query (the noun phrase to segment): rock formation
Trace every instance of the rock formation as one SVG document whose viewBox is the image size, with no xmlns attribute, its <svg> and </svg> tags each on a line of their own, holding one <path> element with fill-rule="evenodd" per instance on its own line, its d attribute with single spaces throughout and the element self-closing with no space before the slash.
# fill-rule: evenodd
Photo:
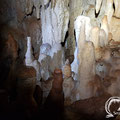
<svg viewBox="0 0 120 120">
<path fill-rule="evenodd" d="M 52 116 L 52 119 L 61 119 L 62 116 L 61 116 L 64 110 L 64 95 L 62 85 L 63 84 L 62 71 L 59 69 L 55 69 L 54 73 L 53 78 L 52 88 L 45 102 L 45 108 L 49 113 L 50 116 Z"/>
<path fill-rule="evenodd" d="M 56 44 L 54 43 L 59 43 L 64 42 L 65 36 L 68 29 L 69 15 L 69 7 L 68 9 L 69 0 L 65 0 L 61 1 L 62 0 L 57 0 L 56 2 L 53 0 L 51 0 L 52 3 L 51 4 L 48 0 L 48 2 L 46 5 L 46 1 L 42 1 L 41 15 L 42 31 L 43 43 L 49 43 L 51 45 Z M 51 8 L 53 2 L 53 4 L 54 7 Z M 46 34 L 49 36 L 48 38 L 46 35 Z M 47 5 L 46 6 L 46 7 L 43 6 Z"/>
<path fill-rule="evenodd" d="M 63 107 L 63 102 L 66 109 L 71 104 L 79 100 L 80 104 L 76 104 L 81 109 L 76 109 L 79 113 L 83 108 L 82 103 L 92 101 L 99 101 L 104 99 L 104 94 L 109 94 L 112 96 L 120 96 L 119 83 L 120 85 L 120 14 L 120 0 L 16 0 L 0 0 L 0 44 L 0 77 L 0 91 L 5 88 L 8 92 L 10 106 L 16 106 L 17 98 L 24 103 L 24 98 L 26 104 L 25 106 L 29 113 L 34 113 L 39 105 L 39 113 L 44 115 L 44 110 L 45 106 L 43 106 L 46 100 L 50 102 L 50 99 L 57 101 L 57 105 L 60 101 L 60 106 L 56 107 Z M 90 114 L 96 114 L 95 110 L 97 106 L 94 108 L 91 107 Z M 57 74 L 61 78 L 59 79 L 57 78 Z M 34 89 L 29 89 L 28 85 Z M 16 82 L 18 82 L 18 86 L 16 86 Z M 31 110 L 31 106 L 33 107 L 33 111 Z M 91 108 L 94 112 L 91 113 Z M 18 97 L 16 91 L 17 91 L 19 96 Z M 63 98 L 63 92 L 64 94 L 64 101 Z M 17 74 L 17 80 L 16 77 L 16 72 Z M 28 91 L 28 96 L 26 95 Z"/>
<path fill-rule="evenodd" d="M 64 104 L 68 106 L 69 105 L 73 102 L 71 97 L 73 88 L 74 88 L 74 81 L 72 77 L 71 68 L 68 58 L 65 63 L 65 66 L 63 68 L 63 77 L 64 75 L 63 84 L 64 100 L 65 98 Z"/>
<path fill-rule="evenodd" d="M 36 84 L 36 73 L 35 69 L 31 67 L 21 66 L 17 71 L 16 80 L 17 78 L 17 100 L 19 104 L 20 105 L 22 105 L 20 106 L 24 108 L 22 108 L 26 114 L 26 116 L 30 119 L 31 119 L 33 115 L 37 112 L 37 108 L 38 106 L 33 96 L 35 90 Z"/>
</svg>

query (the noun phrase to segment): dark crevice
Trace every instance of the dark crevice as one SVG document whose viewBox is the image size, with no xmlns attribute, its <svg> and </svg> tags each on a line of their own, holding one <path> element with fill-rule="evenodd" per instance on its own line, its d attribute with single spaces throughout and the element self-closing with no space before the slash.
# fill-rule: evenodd
<svg viewBox="0 0 120 120">
<path fill-rule="evenodd" d="M 44 9 L 46 9 L 50 6 L 51 0 L 49 0 L 49 1 L 45 6 L 44 4 Z"/>
<path fill-rule="evenodd" d="M 115 5 L 113 1 L 113 8 L 115 12 Z"/>
<path fill-rule="evenodd" d="M 99 16 L 100 10 L 99 11 L 97 14 L 95 9 L 95 18 L 97 18 Z"/>
<path fill-rule="evenodd" d="M 32 16 L 33 12 L 33 8 L 34 10 L 35 8 L 33 5 L 31 13 L 27 14 L 27 16 Z"/>
<path fill-rule="evenodd" d="M 61 42 L 62 47 L 64 47 L 68 37 L 69 36 L 69 32 L 67 31 L 65 35 L 64 42 Z M 68 30 L 69 30 L 70 22 L 69 20 L 68 26 Z"/>
<path fill-rule="evenodd" d="M 61 42 L 62 47 L 64 47 L 67 39 L 69 35 L 68 32 L 68 30 L 66 33 L 64 42 Z"/>
<path fill-rule="evenodd" d="M 76 35 L 75 30 L 74 28 L 74 32 L 75 44 L 76 42 Z"/>
</svg>

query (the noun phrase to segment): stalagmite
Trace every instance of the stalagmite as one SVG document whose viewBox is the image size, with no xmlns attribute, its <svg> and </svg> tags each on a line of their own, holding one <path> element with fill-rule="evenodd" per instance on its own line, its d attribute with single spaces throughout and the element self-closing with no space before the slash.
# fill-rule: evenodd
<svg viewBox="0 0 120 120">
<path fill-rule="evenodd" d="M 106 40 L 105 45 L 109 44 L 108 43 L 108 39 L 109 29 L 108 22 L 106 14 L 102 20 L 101 26 L 101 30 L 102 29 L 105 31 L 106 35 Z"/>
<path fill-rule="evenodd" d="M 31 41 L 31 37 L 27 37 L 27 51 L 25 55 L 25 62 L 26 66 L 30 66 L 34 60 L 32 49 Z"/>
<path fill-rule="evenodd" d="M 37 108 L 38 106 L 33 96 L 36 85 L 36 72 L 34 68 L 32 67 L 28 67 L 21 65 L 20 67 L 19 65 L 16 71 L 17 87 L 17 100 L 19 105 L 21 105 L 21 108 L 22 106 L 25 112 L 25 115 L 27 115 L 27 118 L 29 115 L 29 117 L 36 113 L 37 112 Z M 26 114 L 27 112 L 29 114 Z"/>
<path fill-rule="evenodd" d="M 93 42 L 95 49 L 100 47 L 100 38 L 99 33 L 100 35 L 100 31 L 99 27 L 93 27 L 91 30 L 91 41 Z"/>
<path fill-rule="evenodd" d="M 90 33 L 91 27 L 90 18 L 85 16 L 78 16 L 75 21 L 74 23 L 74 27 L 76 35 L 76 41 L 78 41 L 80 32 L 80 29 L 82 25 L 82 21 L 85 21 L 85 29 L 86 27 L 85 32 L 86 40 L 89 41 L 89 35 L 90 37 L 89 31 Z"/>
<path fill-rule="evenodd" d="M 103 54 L 102 49 L 104 47 L 108 44 L 108 40 L 106 38 L 106 34 L 104 30 L 99 28 L 100 27 L 93 27 L 91 30 L 91 38 L 90 38 L 94 45 L 95 49 L 95 57 L 96 61 L 100 60 L 101 59 Z"/>
<path fill-rule="evenodd" d="M 31 41 L 31 37 L 27 37 L 27 51 L 25 55 L 25 64 L 26 66 L 30 66 L 34 67 L 36 71 L 36 75 L 38 84 L 39 84 L 39 81 L 41 77 L 40 72 L 40 65 L 37 60 L 34 60 L 34 56 L 33 55 Z"/>
<path fill-rule="evenodd" d="M 78 60 L 79 58 L 78 54 L 79 56 L 79 50 L 83 48 L 84 46 L 85 40 L 89 41 L 89 35 L 90 37 L 89 33 L 91 29 L 90 20 L 90 18 L 85 16 L 78 16 L 75 22 L 74 23 L 75 32 L 76 36 L 76 46 L 74 54 L 74 60 L 72 64 L 71 63 L 71 67 L 72 71 L 76 74 L 73 76 L 74 80 L 78 80 L 77 79 L 78 68 L 80 60 Z M 80 42 L 79 40 L 79 35 L 81 38 Z"/>
<path fill-rule="evenodd" d="M 114 9 L 113 8 L 113 0 L 107 0 L 106 7 L 105 15 L 107 15 L 108 24 L 110 24 L 112 16 L 113 16 Z"/>
<path fill-rule="evenodd" d="M 120 0 L 114 0 L 115 9 L 115 13 L 114 13 L 116 17 L 120 18 Z"/>
<path fill-rule="evenodd" d="M 99 33 L 100 39 L 99 41 L 100 47 L 105 47 L 103 46 L 107 45 L 106 34 L 104 30 L 102 29 L 100 29 L 100 35 Z"/>
<path fill-rule="evenodd" d="M 16 41 L 11 33 L 9 33 L 8 36 L 8 40 L 6 42 L 7 47 L 6 45 L 7 49 L 7 55 L 9 55 L 14 59 L 12 60 L 16 60 L 18 56 L 18 45 Z"/>
<path fill-rule="evenodd" d="M 71 97 L 72 91 L 74 87 L 74 82 L 72 78 L 71 67 L 68 59 L 67 59 L 63 68 L 63 74 L 64 78 L 63 85 L 63 89 L 65 101 L 64 100 L 65 105 L 70 105 L 72 102 Z"/>
<path fill-rule="evenodd" d="M 80 99 L 84 99 L 92 97 L 94 94 L 92 90 L 92 86 L 89 85 L 89 82 L 93 80 L 94 80 L 95 72 L 95 58 L 94 47 L 92 43 L 93 42 L 86 42 L 84 46 L 83 52 L 84 50 L 84 52 L 85 53 L 80 56 L 81 58 L 81 64 L 79 66 L 79 77 L 80 85 L 78 89 L 79 89 L 80 97 Z"/>
<path fill-rule="evenodd" d="M 89 86 L 89 84 L 88 83 L 94 79 L 95 71 L 95 58 L 94 47 L 92 43 L 93 42 L 87 41 L 86 40 L 88 35 L 90 35 L 89 30 L 88 34 L 86 37 L 86 29 L 90 28 L 88 24 L 87 19 L 90 20 L 86 17 L 82 17 L 84 16 L 80 17 L 80 16 L 76 19 L 80 19 L 75 21 L 75 25 L 77 26 L 78 23 L 78 26 L 81 25 L 81 27 L 77 27 L 78 29 L 74 30 L 76 31 L 76 40 L 77 44 L 76 49 L 78 50 L 75 50 L 76 54 L 75 58 L 77 62 L 77 64 L 75 63 L 75 59 L 71 66 L 72 67 L 72 71 L 74 72 L 74 68 L 78 66 L 78 71 L 75 71 L 77 75 L 77 77 L 76 77 L 79 82 L 77 86 L 78 87 L 76 91 L 77 93 L 76 92 L 76 98 L 77 100 L 81 99 L 85 99 L 90 97 L 94 95 L 93 94 L 91 87 L 93 86 Z M 78 95 L 79 97 L 78 99 L 77 97 Z M 76 22 L 76 21 L 80 21 L 78 22 Z M 87 38 L 91 39 L 89 37 Z M 83 53 L 84 50 L 84 55 Z"/>
<path fill-rule="evenodd" d="M 96 0 L 96 13 L 98 14 L 101 8 L 101 5 L 103 0 Z"/>
<path fill-rule="evenodd" d="M 62 71 L 59 69 L 55 69 L 53 75 L 53 77 L 52 88 L 46 100 L 45 105 L 46 110 L 49 110 L 50 115 L 52 115 L 55 120 L 58 118 L 57 114 L 58 116 L 59 114 L 59 118 L 60 118 L 62 114 L 61 113 L 63 112 L 64 108 L 64 97 L 62 85 L 63 84 Z"/>
</svg>

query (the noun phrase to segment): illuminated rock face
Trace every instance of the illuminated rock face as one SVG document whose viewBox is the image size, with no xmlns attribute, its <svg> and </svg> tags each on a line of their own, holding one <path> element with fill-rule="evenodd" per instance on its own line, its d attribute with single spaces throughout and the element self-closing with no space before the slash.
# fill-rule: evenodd
<svg viewBox="0 0 120 120">
<path fill-rule="evenodd" d="M 113 5 L 113 0 L 107 0 L 106 7 L 105 15 L 107 15 L 108 24 L 110 24 L 110 22 L 114 12 Z"/>
<path fill-rule="evenodd" d="M 56 43 L 59 43 L 64 42 L 65 36 L 68 29 L 69 16 L 69 12 L 68 5 L 69 1 L 67 0 L 57 0 L 55 4 L 53 1 L 53 3 L 49 3 L 47 7 L 48 8 L 42 7 L 41 10 L 41 14 L 42 30 L 42 38 L 43 44 L 46 43 L 50 43 L 48 44 L 52 45 Z M 42 4 L 43 7 L 44 3 L 44 1 Z M 53 6 L 51 5 L 53 4 Z"/>
<path fill-rule="evenodd" d="M 36 60 L 34 60 L 33 51 L 32 50 L 31 37 L 27 37 L 27 50 L 25 56 L 25 65 L 27 66 L 31 66 L 35 68 L 36 72 L 37 81 L 41 80 L 40 79 L 40 65 L 38 61 Z"/>
<path fill-rule="evenodd" d="M 55 43 L 51 48 L 51 45 L 47 43 L 41 45 L 40 47 L 40 51 L 39 55 L 38 60 L 34 60 L 36 59 L 34 58 L 32 48 L 31 37 L 27 37 L 27 51 L 25 57 L 25 64 L 26 66 L 30 66 L 34 67 L 36 71 L 37 83 L 37 84 L 41 86 L 40 78 L 41 80 L 41 78 L 46 81 L 47 80 L 51 77 L 53 72 L 54 72 L 54 69 L 58 68 L 62 69 L 62 67 L 64 64 L 65 59 L 64 57 L 64 53 L 62 47 L 60 43 Z"/>
<path fill-rule="evenodd" d="M 97 14 L 100 10 L 101 6 L 103 0 L 96 0 L 96 12 Z"/>
<path fill-rule="evenodd" d="M 77 44 L 75 52 L 74 61 L 71 66 L 72 66 L 72 70 L 73 72 L 75 71 L 75 80 L 79 81 L 79 85 L 77 87 L 79 96 L 78 100 L 81 99 L 89 98 L 89 97 L 93 96 L 92 89 L 90 87 L 92 86 L 89 86 L 89 82 L 93 80 L 94 79 L 95 71 L 95 58 L 94 47 L 92 43 L 89 39 L 90 39 L 89 34 L 90 36 L 90 28 L 91 28 L 89 19 L 88 17 L 80 16 L 76 19 L 75 24 L 77 27 L 77 23 L 79 27 L 75 30 L 76 32 L 76 40 Z M 76 68 L 77 66 L 77 70 L 76 72 L 74 68 Z M 80 22 L 77 22 L 78 21 Z"/>
<path fill-rule="evenodd" d="M 115 16 L 118 18 L 120 18 L 120 1 L 118 0 L 114 0 L 115 8 Z"/>
<path fill-rule="evenodd" d="M 89 85 L 89 82 L 94 80 L 95 72 L 95 58 L 94 47 L 92 43 L 90 42 L 86 42 L 86 43 L 83 49 L 84 53 L 84 54 L 81 55 L 81 63 L 79 67 L 79 74 L 78 72 L 79 76 L 79 79 L 78 79 L 80 82 L 80 87 L 78 88 L 80 93 L 80 97 L 81 99 L 85 99 L 93 96 L 93 92 L 91 87 L 93 87 Z"/>
<path fill-rule="evenodd" d="M 73 70 L 75 74 L 74 76 L 74 80 L 77 80 L 78 68 L 78 67 L 80 63 L 79 62 L 81 61 L 77 60 L 81 58 L 78 56 L 80 51 L 82 50 L 83 47 L 84 49 L 84 45 L 86 40 L 89 41 L 89 34 L 91 27 L 90 23 L 90 19 L 87 17 L 83 16 L 79 16 L 79 18 L 78 16 L 74 24 L 76 36 L 76 46 L 74 54 L 74 60 L 72 64 L 71 65 L 72 72 Z M 80 38 L 82 39 L 79 39 Z"/>
<path fill-rule="evenodd" d="M 32 48 L 31 41 L 31 37 L 27 37 L 27 51 L 25 56 L 26 60 L 25 58 L 25 64 L 28 65 L 32 64 L 33 60 L 34 60 Z"/>
<path fill-rule="evenodd" d="M 16 2 L 17 11 L 15 15 L 9 14 L 12 16 L 5 18 L 6 13 L 5 9 L 0 8 L 0 11 L 3 15 L 2 20 L 6 20 L 2 24 L 7 23 L 8 20 L 9 30 L 11 32 L 8 36 L 8 53 L 16 59 L 21 56 L 16 51 L 20 49 L 20 53 L 22 53 L 22 57 L 25 56 L 25 62 L 26 66 L 32 66 L 36 69 L 37 84 L 41 85 L 44 92 L 44 95 L 46 98 L 49 93 L 52 86 L 52 79 L 51 81 L 52 74 L 56 68 L 61 69 L 65 67 L 63 74 L 63 89 L 65 97 L 65 104 L 67 100 L 68 104 L 69 104 L 76 100 L 88 98 L 95 95 L 100 95 L 98 91 L 107 92 L 113 95 L 119 95 L 119 74 L 120 68 L 119 64 L 120 52 L 119 48 L 120 46 L 120 13 L 119 0 L 25 0 L 21 0 Z M 63 64 L 69 57 L 69 52 L 73 54 L 74 52 L 74 61 L 73 58 L 70 64 Z M 2 36 L 5 36 L 3 40 L 7 40 L 6 35 L 7 29 Z M 30 36 L 27 41 L 27 52 L 26 49 L 26 36 Z M 11 20 L 17 13 L 16 21 Z M 19 42 L 17 48 L 15 41 Z M 68 53 L 65 57 L 64 55 L 68 49 Z M 10 0 L 13 2 L 9 3 L 12 4 L 16 0 Z M 10 8 L 9 4 L 5 6 Z M 0 31 L 3 31 L 2 27 Z M 62 43 L 63 46 L 61 46 L 61 41 Z M 21 61 L 23 61 L 23 57 Z M 75 50 L 72 49 L 75 48 Z"/>
<path fill-rule="evenodd" d="M 114 42 L 115 41 L 120 41 L 120 28 L 119 30 L 120 26 L 120 19 L 116 18 L 117 17 L 112 17 L 110 25 L 110 30 L 112 34 Z"/>
<path fill-rule="evenodd" d="M 67 59 L 63 68 L 63 74 L 64 80 L 63 78 L 64 82 L 63 80 L 63 85 L 64 99 L 65 99 L 64 103 L 65 105 L 69 105 L 73 102 L 71 96 L 72 91 L 74 87 L 74 81 L 72 77 L 71 68 L 71 66 L 68 59 Z"/>
</svg>

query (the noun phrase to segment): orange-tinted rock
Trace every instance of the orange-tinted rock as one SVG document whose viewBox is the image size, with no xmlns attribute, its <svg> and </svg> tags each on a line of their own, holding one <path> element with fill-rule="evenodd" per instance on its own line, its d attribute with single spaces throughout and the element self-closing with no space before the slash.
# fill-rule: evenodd
<svg viewBox="0 0 120 120">
<path fill-rule="evenodd" d="M 105 94 L 105 95 L 98 97 L 93 97 L 88 99 L 82 100 L 77 101 L 71 105 L 72 110 L 73 110 L 78 113 L 80 114 L 78 115 L 84 116 L 85 119 L 86 117 L 92 119 L 98 120 L 99 117 L 99 120 L 104 119 L 106 114 L 105 107 L 105 102 L 109 99 L 110 95 L 109 94 Z"/>
<path fill-rule="evenodd" d="M 57 116 L 61 115 L 62 112 L 64 107 L 64 96 L 62 88 L 63 79 L 62 76 L 62 71 L 59 69 L 55 69 L 54 73 L 54 77 L 53 81 L 52 88 L 47 98 L 45 104 L 45 108 L 52 114 L 50 115 L 54 115 L 52 117 L 54 116 L 59 117 Z"/>
<path fill-rule="evenodd" d="M 37 111 L 37 107 L 38 107 L 37 103 L 34 98 L 33 95 L 35 90 L 36 84 L 36 72 L 34 68 L 30 67 L 22 66 L 22 65 L 18 67 L 17 74 L 17 102 L 18 102 L 20 106 L 19 107 L 25 111 L 22 112 L 24 112 L 27 118 L 30 118 L 34 116 L 32 115 L 35 115 Z"/>
<path fill-rule="evenodd" d="M 16 59 L 18 56 L 18 45 L 16 41 L 11 33 L 8 34 L 8 38 L 7 43 L 6 41 L 8 55 L 10 55 L 14 58 L 12 59 Z"/>
<path fill-rule="evenodd" d="M 36 76 L 36 72 L 34 68 L 32 67 L 27 67 L 22 65 L 19 69 L 18 67 L 17 74 L 17 78 L 22 79 L 32 78 Z"/>
</svg>

